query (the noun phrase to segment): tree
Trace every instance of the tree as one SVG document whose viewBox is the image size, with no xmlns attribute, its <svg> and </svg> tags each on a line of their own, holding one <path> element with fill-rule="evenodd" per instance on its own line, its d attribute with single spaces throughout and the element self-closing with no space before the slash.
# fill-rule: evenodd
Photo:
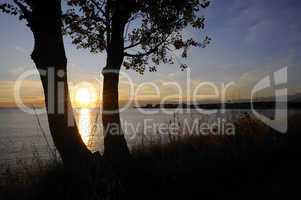
<svg viewBox="0 0 301 200">
<path fill-rule="evenodd" d="M 91 157 L 91 153 L 83 142 L 79 133 L 77 126 L 68 126 L 68 113 L 73 115 L 73 111 L 70 105 L 69 93 L 67 79 L 67 60 L 65 52 L 62 34 L 62 25 L 61 0 L 14 0 L 14 3 L 4 3 L 0 4 L 0 10 L 5 13 L 18 16 L 20 20 L 24 19 L 27 21 L 27 25 L 33 33 L 34 39 L 34 49 L 31 55 L 31 57 L 40 73 L 42 84 L 44 91 L 45 100 L 50 131 L 55 145 L 65 165 L 69 167 L 76 168 L 80 167 L 85 161 Z M 58 108 L 59 107 L 63 108 L 63 111 Z"/>
<path fill-rule="evenodd" d="M 103 84 L 103 111 L 102 116 L 105 138 L 104 144 L 105 148 L 104 156 L 109 159 L 122 159 L 129 154 L 126 142 L 121 128 L 120 121 L 118 98 L 118 90 L 119 72 L 122 66 L 128 69 L 134 69 L 142 75 L 148 65 L 150 71 L 156 71 L 157 66 L 163 63 L 174 63 L 173 51 L 181 51 L 182 57 L 187 58 L 189 47 L 204 47 L 210 42 L 210 38 L 206 37 L 203 41 L 196 41 L 192 38 L 186 38 L 181 32 L 188 26 L 198 29 L 204 29 L 205 18 L 198 13 L 209 6 L 209 1 L 205 0 L 67 0 L 69 7 L 64 15 L 65 29 L 65 33 L 71 36 L 74 44 L 81 48 L 87 48 L 93 53 L 101 53 L 105 51 L 107 55 L 106 64 L 102 72 L 104 77 Z M 188 66 L 180 63 L 180 68 L 183 69 Z"/>
</svg>

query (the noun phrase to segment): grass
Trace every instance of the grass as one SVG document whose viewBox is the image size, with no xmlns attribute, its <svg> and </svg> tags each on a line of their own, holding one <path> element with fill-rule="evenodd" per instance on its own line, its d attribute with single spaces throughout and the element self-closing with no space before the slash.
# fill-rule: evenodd
<svg viewBox="0 0 301 200">
<path fill-rule="evenodd" d="M 271 130 L 258 121 L 247 115 L 243 115 L 236 123 L 236 136 L 220 136 L 214 135 L 202 136 L 194 135 L 178 137 L 170 136 L 169 142 L 163 144 L 159 141 L 150 145 L 141 144 L 132 150 L 132 159 L 127 162 L 119 164 L 104 163 L 96 169 L 92 169 L 85 172 L 72 173 L 64 169 L 58 161 L 47 165 L 39 164 L 38 168 L 32 167 L 17 175 L 8 169 L 1 180 L 0 193 L 0 199 L 114 199 L 220 199 L 224 198 L 239 199 L 248 199 L 261 198 L 276 199 L 281 198 L 288 199 L 294 187 L 290 180 L 299 178 L 299 166 L 298 162 L 300 138 L 297 132 L 301 130 L 299 124 L 301 116 L 294 116 L 289 119 L 289 133 L 284 135 Z M 289 140 L 294 142 L 289 144 Z"/>
</svg>

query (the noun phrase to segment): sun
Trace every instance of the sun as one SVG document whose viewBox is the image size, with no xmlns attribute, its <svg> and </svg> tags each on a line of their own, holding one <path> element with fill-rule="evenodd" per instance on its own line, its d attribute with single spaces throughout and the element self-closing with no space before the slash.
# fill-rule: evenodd
<svg viewBox="0 0 301 200">
<path fill-rule="evenodd" d="M 93 101 L 93 95 L 91 91 L 87 88 L 80 88 L 76 90 L 75 96 L 76 102 L 79 106 L 84 107 L 86 107 L 90 105 Z"/>
</svg>

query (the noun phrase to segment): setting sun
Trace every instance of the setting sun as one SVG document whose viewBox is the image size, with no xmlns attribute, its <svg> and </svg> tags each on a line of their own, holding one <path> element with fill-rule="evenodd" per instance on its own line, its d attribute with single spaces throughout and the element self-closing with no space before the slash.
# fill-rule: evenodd
<svg viewBox="0 0 301 200">
<path fill-rule="evenodd" d="M 76 98 L 76 102 L 79 106 L 84 107 L 89 106 L 93 101 L 93 96 L 92 91 L 91 91 L 87 88 L 80 88 L 76 91 L 75 100 Z"/>
</svg>

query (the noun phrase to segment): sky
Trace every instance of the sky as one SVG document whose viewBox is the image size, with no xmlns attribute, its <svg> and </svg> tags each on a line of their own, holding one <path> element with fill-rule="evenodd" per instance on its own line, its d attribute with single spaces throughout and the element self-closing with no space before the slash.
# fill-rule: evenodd
<svg viewBox="0 0 301 200">
<path fill-rule="evenodd" d="M 189 71 L 183 72 L 175 65 L 161 65 L 156 73 L 146 72 L 143 76 L 133 72 L 125 71 L 135 85 L 135 89 L 140 88 L 139 93 L 145 101 L 154 98 L 161 98 L 176 93 L 175 89 L 163 84 L 175 80 L 186 92 L 188 83 L 194 87 L 203 82 L 209 82 L 217 86 L 231 82 L 235 82 L 239 86 L 229 94 L 230 98 L 239 98 L 244 99 L 250 97 L 250 92 L 256 83 L 261 79 L 284 67 L 288 67 L 288 80 L 287 87 L 290 95 L 301 92 L 300 68 L 301 60 L 301 21 L 301 0 L 295 0 L 218 0 L 212 0 L 209 8 L 202 13 L 206 18 L 206 26 L 204 31 L 185 30 L 184 34 L 200 40 L 207 35 L 212 38 L 212 43 L 204 49 L 193 49 L 189 51 L 189 57 L 182 61 L 189 66 Z M 0 13 L 0 106 L 10 105 L 14 100 L 14 88 L 16 81 L 21 74 L 29 70 L 35 70 L 34 63 L 30 60 L 30 55 L 33 48 L 33 38 L 32 34 L 23 21 L 20 21 L 15 17 Z M 75 48 L 68 37 L 64 38 L 68 61 L 68 74 L 71 87 L 77 88 L 82 84 L 92 83 L 96 95 L 101 88 L 101 83 L 99 84 L 99 72 L 105 65 L 105 54 L 92 54 L 87 50 Z M 22 82 L 21 95 L 25 102 L 35 102 L 44 100 L 38 77 L 32 77 Z M 154 83 L 159 86 L 162 96 L 153 96 L 154 90 L 150 84 L 141 87 L 141 83 Z M 128 98 L 126 86 L 121 84 L 120 88 L 121 98 Z M 264 92 L 262 96 L 273 95 L 269 92 Z M 209 90 L 203 87 L 203 91 Z M 182 96 L 189 96 L 187 93 Z M 186 74 L 190 74 L 188 79 Z"/>
</svg>

